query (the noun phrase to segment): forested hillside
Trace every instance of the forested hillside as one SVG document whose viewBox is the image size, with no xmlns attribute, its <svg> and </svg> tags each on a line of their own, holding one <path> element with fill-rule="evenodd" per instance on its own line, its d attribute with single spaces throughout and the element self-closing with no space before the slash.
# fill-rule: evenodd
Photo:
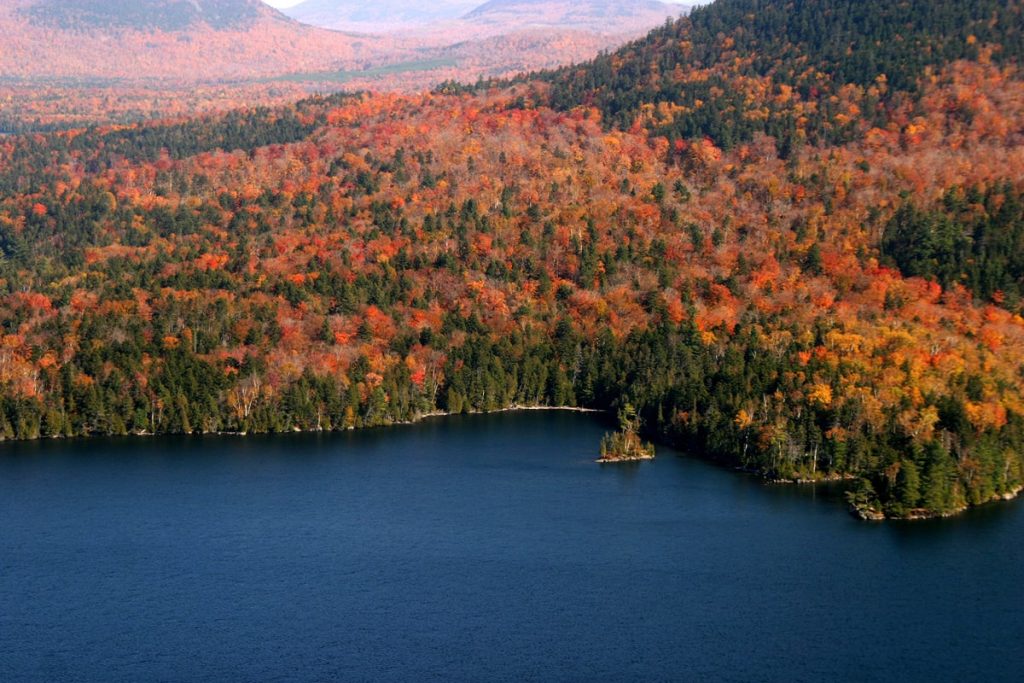
<svg viewBox="0 0 1024 683">
<path fill-rule="evenodd" d="M 1024 15 L 1019 0 L 866 2 L 861 0 L 727 0 L 695 9 L 691 14 L 581 68 L 569 67 L 540 76 L 552 83 L 551 106 L 564 110 L 584 104 L 597 107 L 609 123 L 628 127 L 638 119 L 653 132 L 682 139 L 705 135 L 727 149 L 761 131 L 786 144 L 848 142 L 872 125 L 885 125 L 894 106 L 920 95 L 920 88 L 943 66 L 960 58 L 1018 65 L 1024 53 Z"/>
<path fill-rule="evenodd" d="M 521 405 L 635 406 L 649 434 L 774 479 L 849 479 L 862 514 L 907 517 L 947 514 L 1017 492 L 1024 481 L 1024 325 L 1021 298 L 1024 185 L 1024 91 L 1015 56 L 1018 24 L 999 23 L 1020 5 L 991 2 L 990 20 L 957 18 L 966 35 L 959 52 L 936 24 L 961 3 L 929 2 L 917 32 L 899 32 L 913 48 L 865 61 L 867 71 L 825 77 L 834 55 L 812 40 L 815 15 L 846 29 L 850 45 L 881 45 L 876 35 L 860 35 L 862 3 L 721 1 L 617 53 L 571 69 L 481 91 L 452 86 L 434 94 L 336 96 L 194 120 L 0 138 L 0 437 L 9 438 L 129 433 L 338 429 L 402 422 L 435 410 L 462 412 Z M 754 8 L 766 9 L 762 33 L 747 28 Z M 935 30 L 935 59 L 919 56 Z"/>
<path fill-rule="evenodd" d="M 218 30 L 244 27 L 256 22 L 259 18 L 276 14 L 259 0 L 38 0 L 29 3 L 21 0 L 19 14 L 35 24 L 54 26 L 79 32 L 95 29 L 123 29 L 179 31 L 203 25 Z"/>
</svg>

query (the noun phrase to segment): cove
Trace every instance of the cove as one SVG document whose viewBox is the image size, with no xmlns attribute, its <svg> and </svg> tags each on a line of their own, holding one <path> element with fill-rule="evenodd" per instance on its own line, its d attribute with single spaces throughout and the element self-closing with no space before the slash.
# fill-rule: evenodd
<svg viewBox="0 0 1024 683">
<path fill-rule="evenodd" d="M 827 489 L 769 485 L 661 447 L 655 461 L 602 467 L 593 463 L 605 425 L 594 415 L 537 411 L 429 419 L 414 425 L 330 435 L 105 439 L 4 444 L 0 454 L 0 681 L 615 680 L 986 680 L 1019 678 L 1024 628 L 1024 506 L 1019 501 L 972 510 L 954 519 L 870 524 L 855 520 Z"/>
</svg>

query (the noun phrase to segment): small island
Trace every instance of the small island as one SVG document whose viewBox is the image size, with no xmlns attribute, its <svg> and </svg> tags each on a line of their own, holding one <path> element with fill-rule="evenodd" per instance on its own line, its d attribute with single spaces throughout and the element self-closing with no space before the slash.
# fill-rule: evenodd
<svg viewBox="0 0 1024 683">
<path fill-rule="evenodd" d="M 627 402 L 618 413 L 619 425 L 619 431 L 604 435 L 600 445 L 600 456 L 596 463 L 613 463 L 646 460 L 655 458 L 655 450 L 653 445 L 642 440 L 638 433 L 641 425 L 641 421 L 635 408 Z"/>
</svg>

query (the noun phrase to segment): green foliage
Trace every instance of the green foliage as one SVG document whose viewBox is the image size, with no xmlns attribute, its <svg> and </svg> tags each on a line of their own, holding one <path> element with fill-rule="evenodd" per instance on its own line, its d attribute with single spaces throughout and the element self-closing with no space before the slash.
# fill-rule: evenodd
<svg viewBox="0 0 1024 683">
<path fill-rule="evenodd" d="M 627 402 L 618 410 L 619 431 L 606 434 L 602 439 L 600 446 L 600 460 L 608 462 L 649 459 L 654 457 L 655 451 L 653 446 L 642 441 L 639 436 L 639 432 L 642 422 L 634 406 Z"/>
<path fill-rule="evenodd" d="M 909 202 L 902 205 L 886 226 L 881 245 L 882 253 L 906 275 L 935 280 L 945 287 L 962 284 L 972 291 L 976 297 L 986 301 L 994 299 L 1012 309 L 1019 309 L 1024 291 L 1024 194 L 1008 184 L 1000 183 L 986 190 L 957 188 L 947 192 L 938 206 L 930 210 L 922 210 Z"/>
</svg>

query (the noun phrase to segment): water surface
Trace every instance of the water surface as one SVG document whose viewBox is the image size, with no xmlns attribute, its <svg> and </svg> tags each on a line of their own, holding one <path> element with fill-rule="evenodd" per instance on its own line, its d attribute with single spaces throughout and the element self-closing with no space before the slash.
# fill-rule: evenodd
<svg viewBox="0 0 1024 683">
<path fill-rule="evenodd" d="M 1018 502 L 980 509 L 957 519 L 880 525 L 858 522 L 833 498 L 805 487 L 777 487 L 662 449 L 654 462 L 602 467 L 592 463 L 604 426 L 587 414 L 526 412 L 429 420 L 417 425 L 334 435 L 96 440 L 7 445 L 0 449 L 0 681 L 650 680 L 1019 680 L 1024 659 L 1024 506 Z"/>
</svg>

